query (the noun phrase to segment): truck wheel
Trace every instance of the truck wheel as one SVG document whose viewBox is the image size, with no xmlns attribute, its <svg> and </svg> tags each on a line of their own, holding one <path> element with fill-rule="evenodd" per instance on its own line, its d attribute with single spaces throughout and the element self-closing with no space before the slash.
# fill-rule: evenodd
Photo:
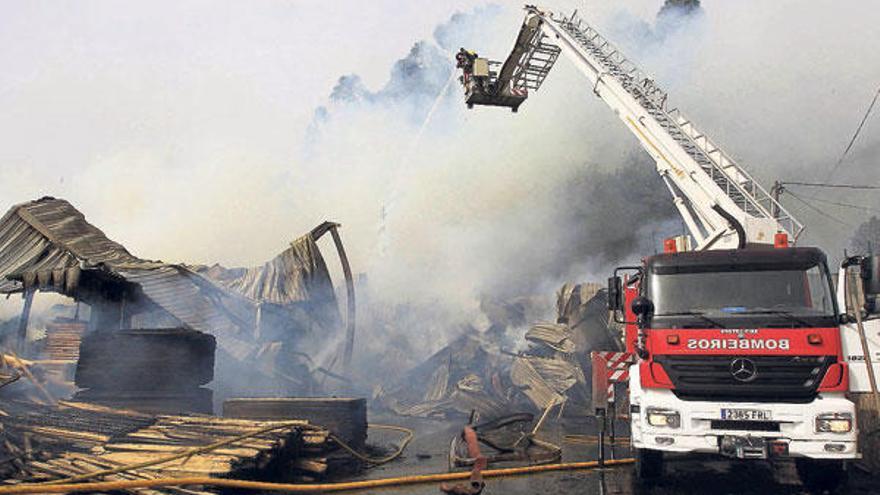
<svg viewBox="0 0 880 495">
<path fill-rule="evenodd" d="M 636 449 L 635 457 L 636 461 L 635 466 L 635 470 L 636 478 L 641 482 L 651 480 L 655 480 L 663 475 L 663 452 L 649 449 Z"/>
<path fill-rule="evenodd" d="M 846 485 L 848 478 L 848 471 L 843 461 L 835 461 L 808 459 L 804 458 L 796 460 L 796 470 L 801 481 L 809 492 L 818 494 L 825 493 L 834 493 Z"/>
</svg>

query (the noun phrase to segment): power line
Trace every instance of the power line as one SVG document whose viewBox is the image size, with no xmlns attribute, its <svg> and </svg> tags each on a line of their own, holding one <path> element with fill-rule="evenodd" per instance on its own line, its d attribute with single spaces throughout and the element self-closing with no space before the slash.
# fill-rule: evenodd
<svg viewBox="0 0 880 495">
<path fill-rule="evenodd" d="M 880 186 L 849 184 L 833 184 L 821 183 L 799 182 L 790 182 L 786 181 L 780 183 L 786 186 L 793 185 L 793 186 L 812 187 L 835 188 L 857 189 L 866 190 L 880 190 Z"/>
<path fill-rule="evenodd" d="M 833 201 L 820 198 L 813 196 L 804 196 L 804 199 L 808 199 L 828 204 L 862 210 L 869 211 L 873 211 L 880 212 L 880 209 L 866 206 L 862 205 L 858 205 L 847 203 Z"/>
<path fill-rule="evenodd" d="M 828 175 L 829 179 L 837 170 L 853 146 L 861 131 L 864 125 L 872 111 L 880 95 L 880 88 L 879 86 L 872 100 L 850 141 L 834 167 Z"/>
<path fill-rule="evenodd" d="M 813 210 L 823 216 L 840 224 L 847 226 L 851 228 L 856 228 L 854 226 L 832 215 L 831 215 L 815 206 L 805 200 L 798 195 L 789 191 L 788 192 L 791 196 L 799 201 L 809 208 Z"/>
</svg>

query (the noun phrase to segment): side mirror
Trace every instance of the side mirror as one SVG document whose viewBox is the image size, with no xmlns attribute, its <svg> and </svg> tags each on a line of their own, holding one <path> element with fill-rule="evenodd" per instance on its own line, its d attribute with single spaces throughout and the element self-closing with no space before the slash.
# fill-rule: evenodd
<svg viewBox="0 0 880 495">
<path fill-rule="evenodd" d="M 866 295 L 876 295 L 880 294 L 880 256 L 868 256 L 861 259 L 859 263 L 860 269 L 860 275 L 863 281 L 864 291 Z"/>
<path fill-rule="evenodd" d="M 626 307 L 627 291 L 630 287 L 634 288 L 636 283 L 643 275 L 641 266 L 622 266 L 616 268 L 613 273 L 613 276 L 608 278 L 607 299 L 607 306 L 609 311 L 613 313 L 612 317 L 615 322 L 621 324 L 633 324 L 637 322 L 626 321 Z M 621 277 L 621 273 L 626 274 Z M 626 284 L 624 286 L 624 280 L 626 280 Z"/>
<path fill-rule="evenodd" d="M 621 311 L 624 309 L 622 293 L 622 282 L 621 277 L 618 276 L 608 277 L 607 302 L 608 311 Z"/>
<path fill-rule="evenodd" d="M 644 320 L 648 318 L 653 312 L 654 308 L 653 302 L 649 299 L 645 297 L 641 296 L 633 300 L 631 307 L 633 312 L 640 320 Z"/>
</svg>

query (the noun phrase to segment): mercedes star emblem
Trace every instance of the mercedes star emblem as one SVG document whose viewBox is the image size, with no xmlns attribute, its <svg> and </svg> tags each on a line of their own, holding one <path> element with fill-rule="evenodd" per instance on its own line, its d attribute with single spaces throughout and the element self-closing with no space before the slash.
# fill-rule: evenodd
<svg viewBox="0 0 880 495">
<path fill-rule="evenodd" d="M 755 364 L 752 360 L 744 358 L 737 358 L 732 361 L 730 367 L 730 372 L 735 379 L 741 382 L 749 382 L 753 380 L 757 377 L 757 368 Z"/>
</svg>

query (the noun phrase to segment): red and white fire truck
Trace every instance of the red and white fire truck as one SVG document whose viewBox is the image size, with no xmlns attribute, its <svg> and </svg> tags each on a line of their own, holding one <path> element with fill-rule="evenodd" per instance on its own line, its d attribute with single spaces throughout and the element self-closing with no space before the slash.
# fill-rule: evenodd
<svg viewBox="0 0 880 495">
<path fill-rule="evenodd" d="M 538 90 L 560 54 L 565 54 L 590 82 L 585 87 L 610 107 L 652 158 L 686 226 L 689 234 L 664 242 L 664 253 L 645 258 L 639 266 L 619 267 L 609 281 L 609 307 L 625 327 L 624 345 L 635 363 L 629 368 L 628 395 L 632 439 L 639 478 L 660 477 L 667 453 L 706 453 L 741 459 L 792 458 L 805 484 L 831 489 L 846 478 L 846 462 L 858 458 L 856 408 L 847 393 L 869 390 L 870 362 L 880 360 L 879 320 L 862 322 L 858 304 L 860 333 L 847 316 L 847 266 L 833 274 L 821 249 L 794 246 L 804 227 L 776 199 L 678 109 L 672 108 L 665 91 L 576 13 L 564 18 L 533 6 L 526 6 L 526 17 L 510 56 L 501 64 L 464 51 L 460 61 L 467 105 L 494 105 L 518 109 L 532 91 Z M 860 266 L 861 279 L 871 280 L 870 260 L 857 259 L 845 264 Z M 836 290 L 832 275 L 841 277 Z"/>
</svg>

